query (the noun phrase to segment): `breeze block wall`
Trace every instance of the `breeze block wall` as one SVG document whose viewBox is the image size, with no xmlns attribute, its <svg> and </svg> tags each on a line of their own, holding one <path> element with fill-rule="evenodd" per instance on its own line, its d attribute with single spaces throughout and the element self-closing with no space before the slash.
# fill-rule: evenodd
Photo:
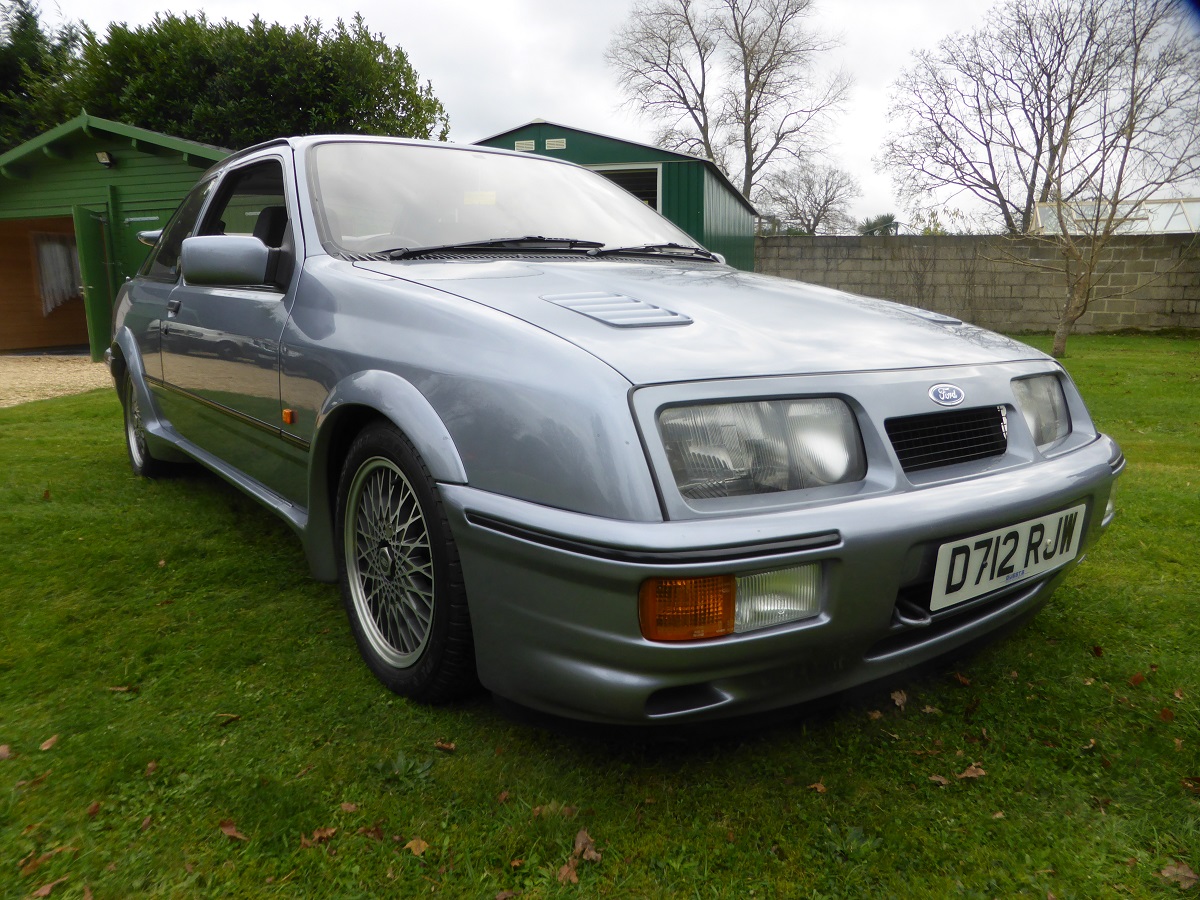
<svg viewBox="0 0 1200 900">
<path fill-rule="evenodd" d="M 833 236 L 773 236 L 756 239 L 756 272 L 810 282 L 855 293 L 892 300 L 954 316 L 989 329 L 1006 332 L 1043 332 L 1053 330 L 1067 295 L 1057 249 L 1034 239 L 1012 239 L 995 236 L 901 236 L 881 237 Z M 1102 254 L 1097 296 L 1115 295 L 1094 301 L 1075 327 L 1079 333 L 1135 329 L 1200 328 L 1200 233 L 1119 237 Z M 1024 265 L 1019 260 L 1058 268 L 1057 272 Z"/>
</svg>

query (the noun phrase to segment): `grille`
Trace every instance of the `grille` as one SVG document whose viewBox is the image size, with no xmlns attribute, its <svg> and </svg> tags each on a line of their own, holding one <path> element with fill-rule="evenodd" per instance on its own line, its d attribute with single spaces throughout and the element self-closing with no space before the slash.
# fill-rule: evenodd
<svg viewBox="0 0 1200 900">
<path fill-rule="evenodd" d="M 905 473 L 913 472 L 1004 454 L 1007 448 L 1007 418 L 1004 406 L 991 406 L 973 409 L 949 411 L 886 420 L 885 427 Z"/>
</svg>

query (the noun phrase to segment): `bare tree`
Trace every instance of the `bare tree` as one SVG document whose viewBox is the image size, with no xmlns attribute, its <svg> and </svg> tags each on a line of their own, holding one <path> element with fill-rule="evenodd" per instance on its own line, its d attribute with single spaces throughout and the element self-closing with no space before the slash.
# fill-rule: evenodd
<svg viewBox="0 0 1200 900">
<path fill-rule="evenodd" d="M 611 41 L 606 56 L 630 105 L 661 125 L 657 138 L 660 146 L 710 159 L 740 181 L 742 193 L 749 198 L 771 164 L 780 157 L 818 149 L 830 114 L 845 100 L 850 79 L 843 72 L 821 79 L 816 72 L 817 59 L 834 44 L 808 25 L 815 0 L 644 0 Z"/>
<path fill-rule="evenodd" d="M 899 127 L 886 141 L 880 161 L 913 207 L 929 206 L 937 195 L 968 193 L 988 205 L 1006 233 L 1014 236 L 1035 233 L 1058 249 L 1052 261 L 1012 256 L 1027 265 L 1062 272 L 1067 287 L 1052 350 L 1062 356 L 1070 330 L 1102 291 L 1103 257 L 1114 236 L 1127 230 L 1128 220 L 1147 199 L 1200 173 L 1200 40 L 1188 27 L 1182 7 L 1171 0 L 1006 0 L 977 31 L 945 38 L 934 52 L 921 52 L 894 85 L 893 120 Z"/>
<path fill-rule="evenodd" d="M 844 233 L 852 226 L 852 220 L 848 211 L 849 202 L 863 194 L 859 184 L 849 172 L 832 166 L 798 163 L 786 169 L 777 169 L 766 175 L 755 199 L 756 205 L 778 219 L 783 226 L 807 235 Z"/>
</svg>

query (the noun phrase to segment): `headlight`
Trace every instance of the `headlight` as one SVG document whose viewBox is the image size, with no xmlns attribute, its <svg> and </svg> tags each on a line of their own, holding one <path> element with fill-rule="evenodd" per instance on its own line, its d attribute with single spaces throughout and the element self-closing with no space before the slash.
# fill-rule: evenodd
<svg viewBox="0 0 1200 900">
<path fill-rule="evenodd" d="M 707 404 L 664 408 L 659 415 L 659 426 L 672 473 L 683 498 L 697 500 L 793 490 L 862 480 L 866 467 L 861 436 L 854 415 L 843 401 L 832 398 L 817 398 Z"/>
<path fill-rule="evenodd" d="M 1070 419 L 1062 386 L 1056 375 L 1042 375 L 1018 380 L 1012 383 L 1017 405 L 1021 412 L 1039 450 L 1043 450 L 1066 437 L 1070 429 Z"/>
</svg>

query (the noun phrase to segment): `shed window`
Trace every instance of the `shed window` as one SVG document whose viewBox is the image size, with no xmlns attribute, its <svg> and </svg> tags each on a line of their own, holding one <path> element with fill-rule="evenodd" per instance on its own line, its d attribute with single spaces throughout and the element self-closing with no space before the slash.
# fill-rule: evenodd
<svg viewBox="0 0 1200 900">
<path fill-rule="evenodd" d="M 31 234 L 35 250 L 38 283 L 43 315 L 48 317 L 54 310 L 68 301 L 81 297 L 80 288 L 82 281 L 75 238 L 72 234 L 36 233 Z"/>
<path fill-rule="evenodd" d="M 599 173 L 631 193 L 655 210 L 659 210 L 658 185 L 658 171 L 655 167 L 645 169 L 619 169 L 599 170 Z"/>
</svg>

